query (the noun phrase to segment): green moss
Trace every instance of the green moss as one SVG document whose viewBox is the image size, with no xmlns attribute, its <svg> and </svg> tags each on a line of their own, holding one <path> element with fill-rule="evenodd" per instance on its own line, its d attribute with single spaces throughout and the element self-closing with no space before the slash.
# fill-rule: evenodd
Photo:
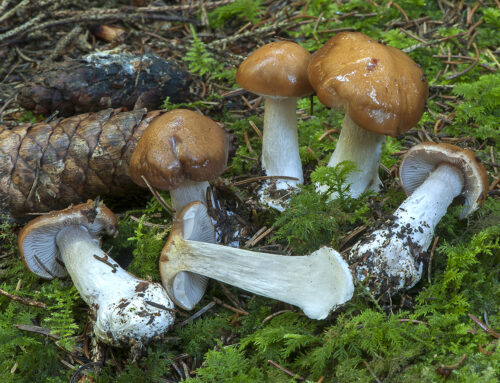
<svg viewBox="0 0 500 383">
<path fill-rule="evenodd" d="M 208 19 L 211 27 L 214 28 L 228 27 L 228 23 L 240 22 L 242 21 L 256 23 L 259 15 L 263 12 L 262 0 L 237 0 L 229 4 L 219 7 L 208 13 Z"/>
<path fill-rule="evenodd" d="M 290 246 L 294 254 L 306 254 L 317 249 L 322 245 L 328 245 L 338 249 L 339 241 L 354 223 L 359 223 L 366 219 L 369 213 L 369 209 L 365 202 L 368 194 L 363 195 L 357 199 L 353 199 L 347 193 L 350 185 L 344 185 L 347 174 L 352 171 L 356 171 L 353 163 L 343 162 L 334 168 L 330 167 L 318 167 L 311 175 L 312 184 L 302 187 L 301 192 L 293 196 L 288 207 L 277 219 L 275 223 L 276 228 L 274 240 L 283 241 Z M 314 182 L 327 186 L 328 190 L 324 194 L 319 194 L 315 191 Z M 329 200 L 330 193 L 338 193 L 339 199 Z"/>
</svg>

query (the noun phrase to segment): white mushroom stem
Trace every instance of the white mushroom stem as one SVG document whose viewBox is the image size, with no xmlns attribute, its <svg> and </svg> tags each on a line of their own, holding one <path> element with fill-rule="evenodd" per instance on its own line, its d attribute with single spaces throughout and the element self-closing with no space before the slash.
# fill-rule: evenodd
<svg viewBox="0 0 500 383">
<path fill-rule="evenodd" d="M 308 317 L 315 319 L 324 319 L 332 309 L 350 299 L 353 292 L 352 276 L 346 263 L 335 250 L 324 247 L 308 256 L 286 256 L 248 251 L 224 246 L 194 241 L 185 241 L 176 248 L 178 256 L 182 255 L 182 259 L 177 266 L 179 269 L 203 275 L 257 294 L 292 304 L 301 308 Z"/>
<path fill-rule="evenodd" d="M 356 198 L 369 189 L 376 191 L 380 189 L 381 183 L 378 173 L 382 147 L 385 136 L 370 132 L 360 127 L 346 114 L 344 120 L 343 126 L 335 149 L 329 161 L 328 166 L 333 167 L 344 161 L 353 161 L 356 165 L 357 169 L 348 174 L 346 181 L 350 186 L 350 196 Z M 320 186 L 316 189 L 320 192 L 325 192 L 325 186 Z M 337 198 L 334 194 L 331 199 Z"/>
<path fill-rule="evenodd" d="M 353 246 L 348 255 L 349 265 L 356 265 L 356 279 L 363 281 L 369 274 L 371 279 L 368 287 L 377 294 L 389 288 L 391 293 L 414 286 L 420 279 L 422 272 L 422 265 L 421 254 L 429 248 L 434 234 L 434 229 L 446 212 L 453 199 L 461 193 L 464 184 L 462 172 L 456 167 L 446 164 L 440 164 L 428 177 L 400 206 L 395 212 L 390 224 L 383 228 L 373 232 Z"/>
<path fill-rule="evenodd" d="M 352 275 L 345 260 L 335 250 L 325 247 L 307 256 L 285 256 L 256 252 L 203 242 L 189 240 L 189 238 L 202 239 L 210 233 L 210 227 L 206 218 L 206 206 L 199 204 L 193 204 L 182 212 L 178 219 L 182 221 L 183 229 L 175 226 L 160 259 L 160 270 L 163 284 L 174 301 L 182 306 L 192 307 L 200 297 L 186 288 L 186 271 L 193 275 L 200 275 L 212 278 L 257 294 L 286 302 L 300 307 L 308 317 L 315 319 L 325 318 L 332 309 L 350 299 L 353 293 L 353 284 Z"/>
<path fill-rule="evenodd" d="M 277 180 L 276 185 L 277 189 L 287 189 L 291 186 L 295 186 L 303 183 L 303 176 L 301 160 L 299 154 L 296 111 L 297 97 L 291 97 L 287 98 L 266 96 L 265 103 L 262 154 L 262 165 L 268 176 L 285 176 L 298 178 L 298 180 Z"/>
<path fill-rule="evenodd" d="M 182 210 L 184 206 L 192 202 L 197 201 L 203 202 L 205 204 L 207 203 L 206 198 L 206 192 L 208 187 L 211 185 L 206 181 L 196 182 L 198 181 L 185 180 L 180 186 L 175 189 L 170 190 L 171 200 L 174 209 L 177 213 Z"/>
<path fill-rule="evenodd" d="M 64 228 L 57 235 L 56 242 L 65 266 L 82 298 L 94 310 L 96 322 L 94 326 L 95 335 L 103 341 L 113 345 L 120 345 L 129 344 L 131 340 L 145 342 L 152 337 L 162 334 L 174 323 L 173 304 L 160 284 L 139 279 L 128 273 L 102 251 L 97 241 L 92 238 L 85 227 L 78 225 L 72 225 Z"/>
</svg>

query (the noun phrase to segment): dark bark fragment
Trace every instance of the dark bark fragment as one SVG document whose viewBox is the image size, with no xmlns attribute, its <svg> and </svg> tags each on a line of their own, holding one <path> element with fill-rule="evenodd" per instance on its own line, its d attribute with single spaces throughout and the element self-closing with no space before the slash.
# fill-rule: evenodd
<svg viewBox="0 0 500 383">
<path fill-rule="evenodd" d="M 22 88 L 18 97 L 20 105 L 36 113 L 49 114 L 58 109 L 60 116 L 69 116 L 79 113 L 94 112 L 107 108 L 114 108 L 123 107 L 129 110 L 144 108 L 151 110 L 158 109 L 167 96 L 173 103 L 188 102 L 190 94 L 189 87 L 192 82 L 191 76 L 168 61 L 151 54 L 139 56 L 126 53 L 114 54 L 97 53 L 85 57 L 81 60 L 72 60 L 56 64 L 34 77 L 32 81 Z"/>
<path fill-rule="evenodd" d="M 28 124 L 11 129 L 0 127 L 0 213 L 7 214 L 19 220 L 24 219 L 27 212 L 45 212 L 64 208 L 71 204 L 80 203 L 97 196 L 123 196 L 138 188 L 129 177 L 129 161 L 138 140 L 152 119 L 163 112 L 157 111 L 146 113 L 145 109 L 122 113 L 118 110 L 109 109 L 96 113 L 84 114 L 64 119 L 56 120 L 48 124 L 44 123 Z"/>
</svg>

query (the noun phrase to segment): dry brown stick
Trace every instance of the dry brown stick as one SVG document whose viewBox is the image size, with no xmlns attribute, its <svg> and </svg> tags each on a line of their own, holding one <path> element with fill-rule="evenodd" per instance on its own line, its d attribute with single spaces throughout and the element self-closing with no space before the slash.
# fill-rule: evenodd
<svg viewBox="0 0 500 383">
<path fill-rule="evenodd" d="M 26 22 L 13 29 L 10 30 L 2 34 L 0 34 L 0 42 L 14 36 L 15 35 L 30 29 L 32 26 L 37 25 L 39 21 L 43 19 L 45 15 L 44 14 L 40 14 Z"/>
<path fill-rule="evenodd" d="M 157 224 L 147 221 L 144 221 L 143 219 L 142 224 L 143 225 L 147 227 L 152 227 L 156 228 L 167 229 L 171 227 L 171 225 L 167 225 Z M 130 218 L 134 221 L 138 223 L 142 221 L 138 218 L 132 215 L 129 215 Z"/>
<path fill-rule="evenodd" d="M 406 13 L 404 12 L 403 8 L 393 1 L 388 4 L 393 6 L 398 9 L 403 16 L 404 18 L 406 23 L 408 23 L 410 20 Z"/>
<path fill-rule="evenodd" d="M 469 66 L 460 72 L 453 74 L 445 78 L 448 80 L 454 79 L 463 75 L 464 74 L 468 73 L 471 70 L 479 63 L 479 52 L 476 44 L 474 43 L 472 43 L 473 47 L 475 48 L 476 56 L 476 60 Z"/>
<path fill-rule="evenodd" d="M 377 383 L 381 383 L 381 382 L 377 377 L 374 372 L 369 365 L 364 359 L 363 362 L 369 372 Z"/>
<path fill-rule="evenodd" d="M 475 12 L 479 7 L 481 3 L 477 2 L 467 15 L 466 26 L 468 26 L 472 24 L 472 19 Z"/>
<path fill-rule="evenodd" d="M 227 43 L 236 41 L 243 38 L 249 37 L 253 37 L 259 34 L 264 34 L 271 31 L 279 29 L 285 26 L 290 23 L 288 20 L 277 23 L 275 23 L 253 30 L 247 31 L 238 35 L 234 35 L 218 40 L 213 41 L 206 45 L 210 48 L 212 48 L 218 45 L 223 45 Z"/>
<path fill-rule="evenodd" d="M 216 305 L 216 301 L 212 301 L 200 310 L 185 320 L 176 325 L 175 327 L 182 327 L 191 321 L 197 318 Z"/>
<path fill-rule="evenodd" d="M 63 24 L 68 24 L 81 22 L 86 21 L 93 21 L 115 19 L 130 21 L 139 18 L 154 18 L 158 15 L 162 20 L 173 21 L 195 22 L 195 20 L 187 20 L 187 19 L 175 16 L 171 16 L 151 14 L 127 13 L 123 13 L 121 14 L 114 14 L 110 15 L 106 14 L 84 14 L 67 18 L 62 19 L 50 20 L 43 23 L 34 25 L 33 23 L 30 23 L 30 28 L 28 28 L 28 32 L 33 32 L 55 26 Z M 2 36 L 0 36 L 0 41 L 2 40 Z"/>
<path fill-rule="evenodd" d="M 58 336 L 51 333 L 50 329 L 38 326 L 28 325 L 18 324 L 14 324 L 14 326 L 20 330 L 25 331 L 32 332 L 47 336 L 55 340 L 58 340 L 59 338 Z"/>
<path fill-rule="evenodd" d="M 165 200 L 159 193 L 148 181 L 144 176 L 141 176 L 142 179 L 155 198 L 160 204 L 164 208 L 171 213 L 175 211 Z"/>
<path fill-rule="evenodd" d="M 400 322 L 406 323 L 410 323 L 421 324 L 428 325 L 428 323 L 423 321 L 411 319 L 405 318 L 404 318 L 397 320 Z"/>
<path fill-rule="evenodd" d="M 237 297 L 227 288 L 225 284 L 219 281 L 217 281 L 219 286 L 221 289 L 223 293 L 227 298 L 235 307 L 241 308 L 240 302 L 239 302 Z"/>
<path fill-rule="evenodd" d="M 301 376 L 293 373 L 292 371 L 286 369 L 285 367 L 281 366 L 273 360 L 269 359 L 268 358 L 267 362 L 278 369 L 282 371 L 289 376 L 293 377 L 298 380 L 304 380 L 304 377 Z"/>
<path fill-rule="evenodd" d="M 285 176 L 259 176 L 257 177 L 249 178 L 245 180 L 233 182 L 231 186 L 238 186 L 244 184 L 260 181 L 265 180 L 276 179 L 297 180 L 299 179 L 295 177 Z"/>
<path fill-rule="evenodd" d="M 419 41 L 419 42 L 427 44 L 428 42 L 424 39 L 407 30 L 403 28 L 400 28 L 400 32 L 401 31 L 407 35 L 415 40 Z"/>
<path fill-rule="evenodd" d="M 226 303 L 215 297 L 213 297 L 213 301 L 218 304 L 225 308 L 238 314 L 246 316 L 250 314 L 246 311 L 232 306 Z"/>
<path fill-rule="evenodd" d="M 432 245 L 432 246 L 429 258 L 429 262 L 428 266 L 427 275 L 428 282 L 430 285 L 431 281 L 431 274 L 432 262 L 434 253 L 437 243 L 439 239 L 439 236 L 436 236 L 436 237 Z"/>
<path fill-rule="evenodd" d="M 221 0 L 219 1 L 195 3 L 186 5 L 170 5 L 164 6 L 142 7 L 125 7 L 108 9 L 100 8 L 93 8 L 83 11 L 69 10 L 53 11 L 53 17 L 63 17 L 87 14 L 91 14 L 114 15 L 128 12 L 141 13 L 162 13 L 176 11 L 184 11 L 192 9 L 197 10 L 202 5 L 207 9 L 214 8 L 232 3 L 236 0 Z"/>
<path fill-rule="evenodd" d="M 10 299 L 14 301 L 16 301 L 25 305 L 34 306 L 32 307 L 46 308 L 46 304 L 42 302 L 36 301 L 30 298 L 25 297 L 21 297 L 17 295 L 12 294 L 2 289 L 0 289 L 0 294 L 5 296 Z"/>
<path fill-rule="evenodd" d="M 44 67 L 50 64 L 54 60 L 59 57 L 66 48 L 77 36 L 82 30 L 81 25 L 76 25 L 71 31 L 63 36 L 57 43 L 55 47 L 51 53 L 43 60 L 42 65 Z"/>
<path fill-rule="evenodd" d="M 274 313 L 270 315 L 263 319 L 261 323 L 263 324 L 272 319 L 275 317 L 287 312 L 293 312 L 292 310 L 288 309 L 284 310 L 281 310 Z"/>
<path fill-rule="evenodd" d="M 458 362 L 451 365 L 440 365 L 437 369 L 438 374 L 442 375 L 442 376 L 446 377 L 450 374 L 452 370 L 459 368 L 464 362 L 466 358 L 466 354 L 463 354 L 461 358 Z"/>
<path fill-rule="evenodd" d="M 0 23 L 9 18 L 13 15 L 19 10 L 30 3 L 32 1 L 30 0 L 23 0 L 11 9 L 7 11 L 1 16 L 0 17 Z M 2 12 L 5 7 L 6 7 L 8 3 L 6 2 L 1 4 L 3 9 L 0 12 Z"/>
<path fill-rule="evenodd" d="M 0 5 L 0 14 L 3 14 L 2 19 L 3 19 L 5 15 L 4 12 L 6 8 L 9 4 L 9 0 L 2 0 L 1 4 Z"/>
<path fill-rule="evenodd" d="M 261 131 L 260 130 L 253 121 L 249 120 L 249 123 L 252 128 L 258 136 L 261 142 L 263 141 L 263 136 Z"/>
<path fill-rule="evenodd" d="M 494 330 L 492 329 L 480 320 L 475 316 L 471 314 L 468 314 L 469 318 L 473 320 L 479 327 L 489 334 L 498 339 L 500 338 L 500 334 Z"/>
<path fill-rule="evenodd" d="M 254 246 L 258 243 L 264 238 L 268 235 L 270 234 L 274 227 L 274 226 L 266 230 L 262 233 L 249 244 L 249 247 L 253 247 Z"/>
</svg>

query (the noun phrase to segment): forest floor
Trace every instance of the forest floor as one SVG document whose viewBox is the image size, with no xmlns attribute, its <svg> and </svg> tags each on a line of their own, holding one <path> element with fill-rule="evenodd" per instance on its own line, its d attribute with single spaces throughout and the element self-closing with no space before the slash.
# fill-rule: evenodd
<svg viewBox="0 0 500 383">
<path fill-rule="evenodd" d="M 241 245 L 250 250 L 296 255 L 309 254 L 325 244 L 344 252 L 370 228 L 388 217 L 405 198 L 397 176 L 398 163 L 407 149 L 423 141 L 444 142 L 473 150 L 488 173 L 489 193 L 481 208 L 465 220 L 459 220 L 460 206 L 451 206 L 437 228 L 433 245 L 426 254 L 422 281 L 408 291 L 382 300 L 357 287 L 353 299 L 323 321 L 310 320 L 298 308 L 212 281 L 205 296 L 191 313 L 179 309 L 175 326 L 164 337 L 147 345 L 135 361 L 127 350 L 102 345 L 102 355 L 95 355 L 87 307 L 69 279 L 45 281 L 28 272 L 20 259 L 17 244 L 18 225 L 0 221 L 0 289 L 7 294 L 0 294 L 0 381 L 5 382 L 317 382 L 500 382 L 500 280 L 500 1 L 401 0 L 331 1 L 225 0 L 212 2 L 129 0 L 88 1 L 62 0 L 33 2 L 1 0 L 0 7 L 0 122 L 6 130 L 23 123 L 47 120 L 49 116 L 21 108 L 16 97 L 20 88 L 46 67 L 98 51 L 154 53 L 175 63 L 193 76 L 191 101 L 177 105 L 166 99 L 163 106 L 167 111 L 180 107 L 196 110 L 223 124 L 231 139 L 228 168 L 212 185 L 221 207 L 218 212 L 226 243 L 233 241 L 235 218 L 226 211 L 237 211 Z M 405 52 L 422 67 L 429 83 L 429 96 L 423 117 L 417 125 L 399 137 L 384 142 L 380 171 L 382 191 L 342 203 L 328 202 L 315 195 L 310 174 L 327 163 L 342 127 L 343 113 L 327 110 L 315 97 L 300 99 L 298 104 L 300 153 L 305 173 L 305 187 L 282 215 L 256 203 L 256 193 L 262 181 L 260 158 L 264 104 L 262 98 L 240 89 L 235 82 L 235 70 L 248 54 L 267 42 L 292 39 L 313 54 L 332 36 L 343 31 L 359 31 Z M 105 240 L 104 248 L 112 248 L 110 255 L 135 275 L 159 282 L 158 257 L 171 228 L 172 216 L 155 198 L 143 196 L 131 195 L 126 201 L 104 200 L 119 216 L 120 236 Z M 99 37 L 100 24 L 125 32 L 116 39 L 108 42 Z"/>
</svg>

